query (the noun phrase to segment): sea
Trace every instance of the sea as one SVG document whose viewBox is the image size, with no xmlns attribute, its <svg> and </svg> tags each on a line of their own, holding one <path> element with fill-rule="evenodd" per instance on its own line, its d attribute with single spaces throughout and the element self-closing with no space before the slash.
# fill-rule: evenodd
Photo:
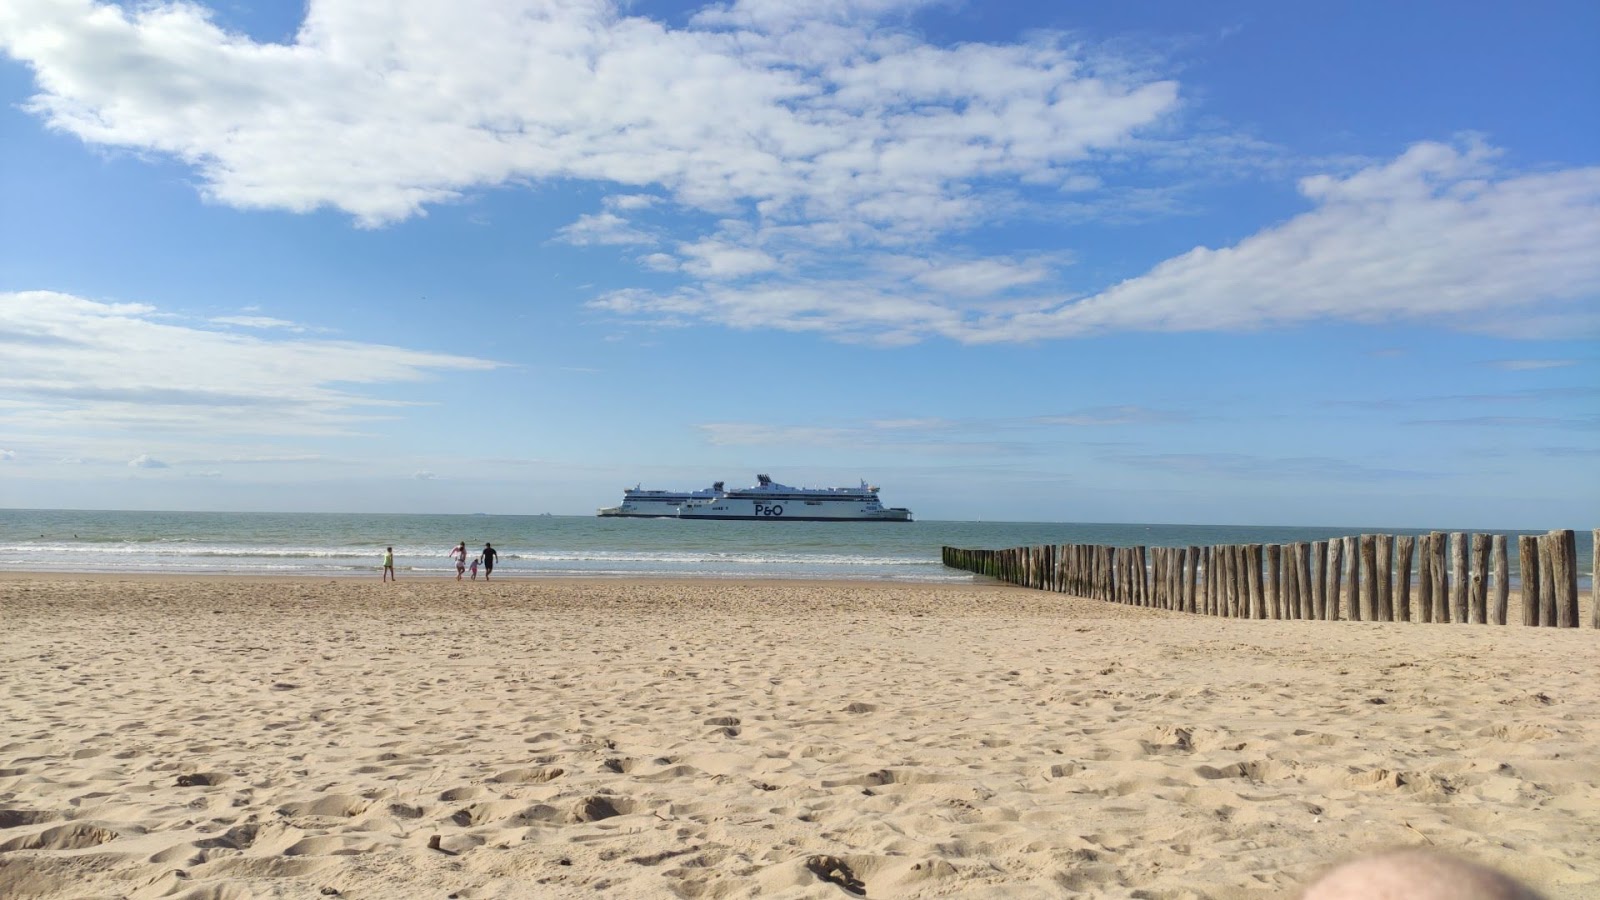
<svg viewBox="0 0 1600 900">
<path fill-rule="evenodd" d="M 105 511 L 0 509 L 0 572 L 171 573 L 351 577 L 374 577 L 385 548 L 392 545 L 399 577 L 455 577 L 449 550 L 462 540 L 473 553 L 491 542 L 500 555 L 496 575 L 519 577 L 683 577 L 743 579 L 830 579 L 963 584 L 979 577 L 941 565 L 941 546 L 994 549 L 1047 544 L 1178 546 L 1313 541 L 1364 533 L 1425 534 L 1429 529 L 1385 528 L 951 521 L 848 523 L 701 521 L 554 516 Z M 1592 532 L 1580 529 L 1577 538 L 1582 585 L 1587 590 L 1593 568 Z M 1517 555 L 1514 535 L 1537 532 L 1501 531 L 1511 537 L 1509 559 L 1515 584 Z"/>
</svg>

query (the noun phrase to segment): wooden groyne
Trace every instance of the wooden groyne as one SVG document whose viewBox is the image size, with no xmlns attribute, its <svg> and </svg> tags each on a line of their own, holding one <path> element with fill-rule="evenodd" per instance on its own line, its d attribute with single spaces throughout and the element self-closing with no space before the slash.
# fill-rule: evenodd
<svg viewBox="0 0 1600 900">
<path fill-rule="evenodd" d="M 1436 531 L 1426 535 L 1367 534 L 1300 543 L 1169 547 L 1082 545 L 1046 545 L 992 550 L 943 547 L 944 565 L 1027 587 L 1111 602 L 1223 617 L 1507 625 L 1510 608 L 1509 541 L 1505 535 Z M 1556 530 L 1544 535 L 1517 536 L 1522 625 L 1550 627 L 1580 627 L 1576 534 L 1571 530 Z M 1591 602 L 1590 627 L 1600 628 L 1600 602 Z M 1600 553 L 1596 555 L 1591 584 L 1600 584 Z M 1600 529 L 1594 529 L 1595 546 L 1600 549 Z"/>
</svg>

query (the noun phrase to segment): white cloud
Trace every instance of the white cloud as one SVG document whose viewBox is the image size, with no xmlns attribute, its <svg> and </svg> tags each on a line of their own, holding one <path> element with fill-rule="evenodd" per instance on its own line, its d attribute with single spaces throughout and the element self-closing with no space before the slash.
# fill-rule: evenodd
<svg viewBox="0 0 1600 900">
<path fill-rule="evenodd" d="M 16 459 L 16 454 L 13 450 L 7 449 L 0 449 L 0 461 L 8 461 Z"/>
<path fill-rule="evenodd" d="M 1301 182 L 1310 210 L 1223 249 L 1198 248 L 1088 297 L 1024 290 L 1048 274 L 1044 262 L 1007 260 L 939 264 L 908 279 L 904 258 L 885 257 L 852 273 L 760 279 L 735 286 L 707 284 L 664 294 L 636 291 L 599 297 L 592 305 L 639 319 L 703 320 L 739 328 L 761 327 L 814 332 L 840 339 L 895 344 L 939 336 L 970 343 L 1027 342 L 1118 331 L 1248 330 L 1325 320 L 1364 323 L 1416 321 L 1513 337 L 1570 337 L 1600 333 L 1600 167 L 1508 174 L 1494 169 L 1494 151 L 1470 140 L 1459 146 L 1419 143 L 1389 163 L 1370 166 L 1342 178 L 1321 174 Z M 974 295 L 985 290 L 1007 290 L 1005 303 Z"/>
<path fill-rule="evenodd" d="M 1481 331 L 1571 336 L 1570 328 L 1593 329 L 1600 321 L 1593 302 L 1600 284 L 1600 168 L 1495 176 L 1489 149 L 1472 142 L 1461 148 L 1422 142 L 1387 164 L 1369 167 L 1342 179 L 1325 175 L 1305 179 L 1300 187 L 1315 208 L 1224 249 L 1198 248 L 1092 297 L 1018 317 L 977 337 L 985 341 L 1071 336 L 1110 330 L 1241 330 L 1327 319 L 1371 323 L 1416 319 Z"/>
<path fill-rule="evenodd" d="M 1018 262 L 998 258 L 955 262 L 937 266 L 915 276 L 917 283 L 947 295 L 959 297 L 983 297 L 1005 292 L 1015 288 L 1040 282 L 1050 275 L 1050 269 L 1040 261 Z"/>
<path fill-rule="evenodd" d="M 1177 85 L 1093 61 L 1087 51 L 1044 33 L 1024 43 L 934 47 L 881 21 L 932 1 L 807 3 L 803 16 L 776 3 L 741 3 L 708 10 L 682 28 L 628 14 L 603 0 L 469 0 L 445 6 L 429 0 L 312 0 L 292 44 L 264 44 L 220 29 L 199 5 L 157 2 L 128 7 L 84 0 L 13 0 L 0 9 L 0 49 L 34 68 L 39 91 L 28 106 L 53 126 L 91 143 L 167 153 L 197 167 L 209 196 L 228 205 L 305 211 L 333 206 L 372 226 L 403 219 L 473 189 L 522 180 L 578 179 L 657 189 L 684 206 L 723 211 L 754 203 L 768 221 L 865 221 L 886 233 L 923 233 L 983 216 L 990 203 L 976 185 L 993 180 L 1082 186 L 1084 159 L 1118 147 L 1177 109 Z M 623 194 L 614 209 L 639 208 L 638 194 Z"/>
<path fill-rule="evenodd" d="M 779 267 L 779 261 L 771 255 L 757 248 L 742 246 L 724 241 L 710 239 L 683 245 L 679 248 L 684 257 L 681 263 L 682 269 L 693 275 L 710 280 L 721 280 L 736 279 L 771 271 Z"/>
<path fill-rule="evenodd" d="M 656 244 L 656 237 L 634 227 L 623 217 L 608 213 L 585 214 L 572 224 L 561 228 L 558 233 L 565 242 L 578 246 L 601 245 L 621 245 Z"/>
<path fill-rule="evenodd" d="M 1576 360 L 1566 359 L 1519 359 L 1517 360 L 1496 360 L 1489 364 L 1495 368 L 1507 371 L 1529 371 L 1568 367 L 1578 364 Z"/>
<path fill-rule="evenodd" d="M 604 203 L 607 208 L 624 211 L 632 211 L 650 208 L 660 203 L 660 198 L 652 195 L 638 194 L 629 194 L 627 195 L 615 195 L 604 198 Z"/>
<path fill-rule="evenodd" d="M 161 469 L 170 467 L 168 463 L 152 457 L 147 454 L 143 454 L 130 460 L 127 465 L 132 468 Z"/>
<path fill-rule="evenodd" d="M 0 338 L 6 343 L 6 365 L 0 369 L 0 392 L 18 402 L 0 411 L 0 426 L 56 430 L 89 428 L 104 431 L 151 429 L 202 436 L 349 433 L 377 409 L 396 409 L 399 403 L 367 396 L 352 387 L 404 383 L 428 378 L 441 371 L 484 371 L 499 365 L 491 361 L 364 343 L 296 338 L 273 339 L 181 325 L 146 304 L 104 303 L 57 292 L 0 293 Z"/>
<path fill-rule="evenodd" d="M 209 321 L 214 324 L 261 329 L 276 329 L 299 333 L 307 332 L 307 327 L 291 321 L 270 317 L 249 315 L 251 316 L 233 316 L 213 317 Z"/>
</svg>

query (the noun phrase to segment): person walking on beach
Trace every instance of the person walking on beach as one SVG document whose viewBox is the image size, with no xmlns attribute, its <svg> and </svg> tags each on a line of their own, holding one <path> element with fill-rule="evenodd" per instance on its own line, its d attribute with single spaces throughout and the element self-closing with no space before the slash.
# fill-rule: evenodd
<svg viewBox="0 0 1600 900">
<path fill-rule="evenodd" d="M 465 548 L 465 542 L 461 541 L 458 546 L 450 551 L 449 556 L 456 560 L 457 581 L 461 580 L 466 567 L 467 559 L 467 552 Z"/>
<path fill-rule="evenodd" d="M 481 556 L 485 572 L 485 581 L 489 580 L 497 558 L 498 554 L 487 541 Z"/>
<path fill-rule="evenodd" d="M 394 556 L 392 546 L 388 546 L 384 554 L 382 566 L 382 577 L 385 582 L 396 579 L 394 567 Z"/>
<path fill-rule="evenodd" d="M 478 556 L 474 556 L 470 565 L 470 574 L 471 580 L 476 581 L 478 576 L 478 570 L 480 563 L 480 559 Z"/>
</svg>

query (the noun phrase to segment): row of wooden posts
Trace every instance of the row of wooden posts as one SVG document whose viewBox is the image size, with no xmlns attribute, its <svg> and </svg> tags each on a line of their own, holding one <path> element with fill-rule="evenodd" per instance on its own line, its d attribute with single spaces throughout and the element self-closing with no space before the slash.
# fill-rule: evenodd
<svg viewBox="0 0 1600 900">
<path fill-rule="evenodd" d="M 992 550 L 943 547 L 943 564 L 1025 586 L 1107 601 L 1223 617 L 1441 623 L 1507 624 L 1509 601 L 1508 538 L 1504 535 L 1434 532 L 1423 536 L 1372 534 L 1301 543 L 1170 547 L 1078 545 L 1051 545 Z M 1519 535 L 1521 622 L 1530 626 L 1579 627 L 1577 541 L 1573 530 L 1556 530 L 1544 535 Z M 1593 602 L 1591 626 L 1600 628 L 1600 602 Z M 1593 583 L 1600 582 L 1600 565 L 1597 561 Z M 1415 585 L 1412 574 L 1414 556 L 1418 564 Z M 1600 547 L 1600 529 L 1594 530 L 1595 545 Z"/>
</svg>

